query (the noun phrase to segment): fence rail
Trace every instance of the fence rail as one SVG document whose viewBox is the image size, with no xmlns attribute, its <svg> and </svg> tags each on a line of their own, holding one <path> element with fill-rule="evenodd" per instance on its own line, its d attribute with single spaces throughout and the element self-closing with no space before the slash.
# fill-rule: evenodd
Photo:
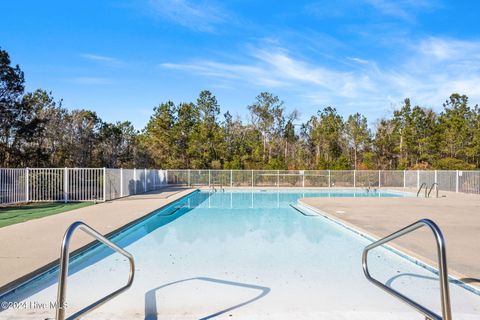
<svg viewBox="0 0 480 320">
<path fill-rule="evenodd" d="M 295 187 L 299 188 L 320 187 L 330 188 L 335 187 L 392 187 L 417 188 L 423 183 L 430 185 L 437 182 L 440 190 L 458 192 L 480 194 L 480 171 L 438 170 L 425 171 L 419 170 L 199 170 L 189 169 L 175 170 L 88 168 L 22 168 L 14 169 L 0 169 L 0 205 L 34 201 L 104 201 L 155 190 L 164 185 L 214 186 L 235 187 Z"/>
<path fill-rule="evenodd" d="M 199 186 L 249 187 L 299 187 L 303 188 L 314 187 L 398 187 L 418 189 L 423 182 L 429 186 L 438 182 L 439 190 L 457 192 L 480 194 L 480 171 L 442 170 L 425 171 L 421 170 L 201 170 L 187 169 L 175 170 L 167 169 L 166 174 L 166 180 L 168 184 Z"/>
<path fill-rule="evenodd" d="M 0 169 L 0 205 L 27 202 L 48 202 L 61 201 L 66 202 L 89 201 L 104 201 L 155 190 L 166 184 L 165 170 L 141 169 L 119 169 L 97 168 L 22 168 L 20 169 Z"/>
</svg>

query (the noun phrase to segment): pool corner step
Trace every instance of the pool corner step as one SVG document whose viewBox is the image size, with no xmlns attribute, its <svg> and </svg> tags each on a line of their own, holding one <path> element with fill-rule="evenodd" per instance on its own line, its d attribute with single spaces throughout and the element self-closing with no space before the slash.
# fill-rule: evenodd
<svg viewBox="0 0 480 320">
<path fill-rule="evenodd" d="M 314 216 L 318 217 L 319 215 L 312 210 L 309 209 L 299 204 L 290 204 L 290 208 L 291 207 L 300 213 L 305 216 Z"/>
</svg>

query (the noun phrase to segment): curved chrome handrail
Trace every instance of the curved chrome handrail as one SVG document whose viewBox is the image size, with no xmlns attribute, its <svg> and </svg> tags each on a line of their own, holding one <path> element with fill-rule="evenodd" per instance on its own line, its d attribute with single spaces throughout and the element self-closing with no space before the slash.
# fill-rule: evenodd
<svg viewBox="0 0 480 320">
<path fill-rule="evenodd" d="M 427 195 L 427 185 L 425 182 L 421 184 L 417 192 L 417 196 L 418 198 L 420 191 L 421 193 L 421 189 L 425 186 L 425 198 Z"/>
<path fill-rule="evenodd" d="M 365 276 L 371 282 L 387 292 L 408 304 L 424 315 L 427 319 L 438 320 L 452 320 L 450 299 L 448 277 L 447 263 L 445 241 L 442 233 L 438 226 L 432 221 L 428 219 L 422 219 L 400 230 L 365 247 L 362 257 L 362 265 Z M 420 228 L 425 226 L 429 228 L 434 234 L 437 246 L 438 263 L 442 313 L 442 317 L 397 291 L 389 287 L 370 276 L 368 268 L 368 252 L 372 249 Z"/>
<path fill-rule="evenodd" d="M 70 241 L 76 229 L 80 229 L 102 243 L 126 257 L 127 257 L 130 263 L 130 270 L 127 284 L 97 301 L 84 308 L 67 318 L 68 319 L 76 319 L 84 314 L 92 311 L 130 287 L 133 282 L 135 270 L 134 260 L 132 255 L 112 242 L 83 222 L 79 221 L 75 222 L 67 229 L 62 242 L 60 260 L 60 264 L 58 286 L 56 310 L 56 320 L 65 320 L 66 302 L 66 294 L 69 263 L 69 249 Z"/>
<path fill-rule="evenodd" d="M 432 184 L 428 192 L 427 198 L 428 197 L 430 197 L 430 193 L 431 193 L 434 187 L 435 186 L 436 186 L 435 191 L 436 189 L 436 198 L 438 198 L 438 191 L 439 187 L 438 182 L 437 184 L 436 182 Z"/>
</svg>

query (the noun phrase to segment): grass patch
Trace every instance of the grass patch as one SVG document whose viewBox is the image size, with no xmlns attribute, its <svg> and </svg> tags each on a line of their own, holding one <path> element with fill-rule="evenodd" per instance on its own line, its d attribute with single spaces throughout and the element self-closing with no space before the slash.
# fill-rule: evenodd
<svg viewBox="0 0 480 320">
<path fill-rule="evenodd" d="M 21 205 L 14 205 L 6 207 L 0 207 L 0 228 L 10 225 L 30 220 L 44 217 L 92 205 L 92 202 L 88 202 L 66 203 L 57 202 L 53 203 L 33 203 Z"/>
</svg>

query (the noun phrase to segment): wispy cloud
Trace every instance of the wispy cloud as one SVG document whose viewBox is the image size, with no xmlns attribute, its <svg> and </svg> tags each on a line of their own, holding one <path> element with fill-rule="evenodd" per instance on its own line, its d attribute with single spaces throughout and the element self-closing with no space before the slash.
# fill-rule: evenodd
<svg viewBox="0 0 480 320">
<path fill-rule="evenodd" d="M 356 63 L 364 65 L 368 65 L 370 62 L 368 60 L 356 57 L 347 57 L 347 59 Z"/>
<path fill-rule="evenodd" d="M 177 24 L 195 31 L 206 32 L 212 32 L 216 30 L 216 26 L 228 20 L 229 14 L 219 5 L 210 1 L 205 1 L 194 3 L 188 0 L 149 0 L 149 5 L 154 14 Z"/>
<path fill-rule="evenodd" d="M 310 86 L 329 94 L 353 98 L 361 91 L 372 91 L 374 85 L 367 75 L 358 74 L 354 71 L 348 72 L 331 69 L 320 65 L 316 65 L 293 57 L 283 48 L 263 48 L 251 50 L 250 55 L 252 59 L 252 64 L 243 64 L 223 63 L 206 60 L 196 61 L 189 63 L 164 63 L 159 65 L 164 68 L 181 70 L 201 75 L 226 80 L 239 81 L 256 86 L 275 88 L 293 88 Z"/>
<path fill-rule="evenodd" d="M 363 0 L 368 4 L 383 14 L 389 16 L 400 18 L 407 20 L 411 20 L 419 11 L 435 9 L 438 5 L 437 1 L 427 0 Z"/>
<path fill-rule="evenodd" d="M 438 0 L 346 0 L 328 1 L 322 0 L 307 4 L 305 8 L 306 12 L 317 16 L 320 18 L 324 18 L 328 17 L 333 18 L 351 17 L 353 11 L 357 15 L 368 16 L 372 14 L 376 14 L 382 16 L 387 16 L 408 21 L 413 21 L 416 15 L 421 12 L 437 9 L 441 7 Z"/>
<path fill-rule="evenodd" d="M 119 67 L 123 65 L 124 63 L 119 59 L 112 57 L 94 54 L 89 53 L 85 53 L 80 55 L 83 58 L 103 65 L 111 67 Z"/>
<path fill-rule="evenodd" d="M 468 60 L 478 65 L 480 56 L 480 41 L 470 41 L 451 39 L 434 37 L 430 37 L 420 41 L 420 42 L 418 47 L 422 55 L 427 59 L 434 59 L 434 61 L 442 61 L 448 60 L 452 61 L 457 60 L 463 61 Z"/>
<path fill-rule="evenodd" d="M 438 103 L 438 97 L 445 99 L 450 93 L 455 92 L 464 93 L 476 99 L 480 99 L 480 88 L 477 83 L 480 83 L 480 40 L 467 41 L 463 40 L 434 37 L 429 37 L 411 45 L 410 51 L 413 52 L 411 56 L 405 60 L 396 73 L 391 73 L 390 79 L 397 82 L 404 91 L 412 92 L 411 96 L 418 98 L 427 103 L 432 104 Z"/>
<path fill-rule="evenodd" d="M 405 58 L 394 65 L 387 65 L 360 57 L 345 57 L 346 64 L 351 67 L 346 72 L 343 67 L 335 67 L 323 61 L 310 61 L 293 55 L 285 49 L 276 46 L 253 48 L 248 52 L 248 63 L 233 63 L 208 60 L 197 60 L 184 63 L 162 63 L 160 68 L 183 71 L 192 74 L 203 76 L 215 81 L 235 87 L 248 85 L 259 90 L 281 90 L 293 91 L 299 96 L 304 97 L 310 105 L 322 105 L 331 104 L 340 107 L 346 106 L 352 109 L 356 106 L 369 111 L 390 109 L 392 105 L 399 104 L 406 97 L 412 98 L 415 102 L 428 107 L 440 107 L 443 101 L 453 92 L 465 93 L 475 99 L 480 100 L 480 41 L 464 41 L 441 38 L 427 38 L 412 43 L 405 54 Z"/>
</svg>

